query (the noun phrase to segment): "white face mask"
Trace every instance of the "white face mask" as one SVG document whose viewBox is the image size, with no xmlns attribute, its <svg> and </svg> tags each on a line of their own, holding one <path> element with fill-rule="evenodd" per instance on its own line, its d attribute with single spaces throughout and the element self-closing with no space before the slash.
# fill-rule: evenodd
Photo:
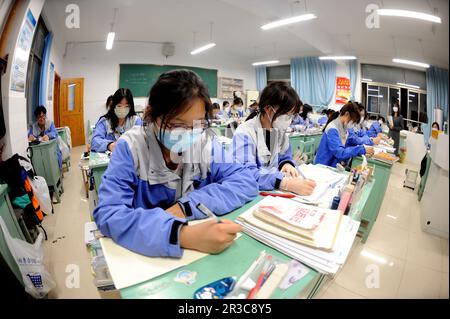
<svg viewBox="0 0 450 319">
<path fill-rule="evenodd" d="M 224 111 L 228 113 L 230 111 L 230 107 L 226 107 L 225 106 Z"/>
<path fill-rule="evenodd" d="M 283 115 L 278 116 L 272 124 L 272 127 L 281 131 L 286 131 L 289 126 L 290 126 L 292 122 L 293 116 L 285 114 Z"/>
<path fill-rule="evenodd" d="M 119 119 L 123 119 L 126 118 L 129 113 L 130 109 L 129 107 L 122 107 L 116 106 L 114 110 L 115 114 Z"/>
<path fill-rule="evenodd" d="M 398 112 L 398 107 L 393 107 L 393 111 L 396 112 Z"/>
<path fill-rule="evenodd" d="M 307 118 L 310 119 L 312 118 L 312 113 L 307 113 Z"/>
<path fill-rule="evenodd" d="M 383 121 L 381 120 L 380 120 L 377 122 L 381 125 L 383 125 Z"/>
<path fill-rule="evenodd" d="M 242 112 L 243 111 L 243 107 L 237 107 L 237 111 Z"/>
</svg>

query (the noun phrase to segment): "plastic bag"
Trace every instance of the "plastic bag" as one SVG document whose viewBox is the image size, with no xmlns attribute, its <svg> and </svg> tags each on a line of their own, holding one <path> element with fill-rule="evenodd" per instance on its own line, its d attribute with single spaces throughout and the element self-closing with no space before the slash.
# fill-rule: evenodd
<svg viewBox="0 0 450 319">
<path fill-rule="evenodd" d="M 47 213 L 51 213 L 53 208 L 52 207 L 51 199 L 48 187 L 45 178 L 44 178 L 40 176 L 36 176 L 31 180 L 31 184 L 33 191 L 33 192 L 36 196 L 39 202 L 40 206 L 43 211 Z"/>
<path fill-rule="evenodd" d="M 58 136 L 57 140 L 58 146 L 61 151 L 62 155 L 62 160 L 64 160 L 70 157 L 70 150 L 67 144 L 65 143 L 64 142 L 60 136 Z"/>
<path fill-rule="evenodd" d="M 42 298 L 46 296 L 50 290 L 54 288 L 56 284 L 49 273 L 46 270 L 43 264 L 43 249 L 42 245 L 43 235 L 41 232 L 33 245 L 20 239 L 12 238 L 2 217 L 0 215 L 0 226 L 7 245 L 21 273 L 25 288 L 25 291 L 35 298 Z"/>
</svg>

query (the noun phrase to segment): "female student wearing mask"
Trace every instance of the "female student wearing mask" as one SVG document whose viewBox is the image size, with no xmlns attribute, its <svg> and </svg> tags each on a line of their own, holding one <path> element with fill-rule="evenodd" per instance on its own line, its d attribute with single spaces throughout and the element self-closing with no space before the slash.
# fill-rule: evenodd
<svg viewBox="0 0 450 319">
<path fill-rule="evenodd" d="M 246 116 L 243 105 L 243 101 L 241 98 L 237 97 L 233 100 L 233 104 L 231 107 L 230 114 L 229 112 L 229 117 L 240 118 L 244 117 Z"/>
<path fill-rule="evenodd" d="M 310 105 L 306 104 L 303 104 L 301 111 L 298 115 L 294 117 L 291 127 L 295 128 L 298 125 L 303 125 L 307 127 L 305 128 L 310 128 L 314 127 L 314 122 L 313 124 L 312 117 L 313 109 Z"/>
<path fill-rule="evenodd" d="M 400 102 L 396 101 L 393 106 L 392 111 L 392 125 L 390 125 L 390 135 L 391 137 L 394 141 L 395 155 L 398 155 L 399 151 L 399 149 L 400 131 L 404 128 L 403 123 L 403 118 L 401 114 L 400 113 L 400 108 L 399 103 Z"/>
<path fill-rule="evenodd" d="M 194 249 L 208 253 L 217 253 L 230 246 L 241 226 L 223 219 L 221 223 L 210 221 L 191 226 L 187 222 L 208 217 L 196 206 L 201 203 L 217 215 L 223 215 L 232 211 L 256 197 L 258 190 L 251 167 L 235 163 L 217 140 L 204 132 L 211 109 L 211 103 L 206 87 L 200 78 L 194 72 L 186 70 L 174 70 L 162 74 L 151 89 L 143 126 L 135 126 L 120 138 L 113 153 L 99 190 L 99 204 L 93 214 L 96 222 L 101 232 L 119 244 L 133 251 L 148 256 L 157 256 L 180 257 L 183 253 L 182 248 Z"/>
<path fill-rule="evenodd" d="M 246 121 L 239 126 L 234 134 L 232 146 L 234 158 L 240 163 L 255 163 L 258 169 L 255 174 L 260 190 L 268 190 L 279 189 L 294 192 L 303 195 L 311 194 L 315 186 L 315 182 L 301 178 L 292 157 L 291 146 L 286 131 L 291 123 L 294 116 L 298 111 L 302 103 L 294 89 L 284 82 L 273 82 L 262 91 L 259 103 L 259 110 L 249 115 Z"/>
<path fill-rule="evenodd" d="M 116 142 L 122 134 L 136 125 L 141 125 L 143 120 L 135 113 L 133 96 L 130 90 L 126 88 L 121 88 L 115 92 L 109 106 L 108 112 L 98 120 L 93 132 L 91 144 L 91 150 L 95 152 L 105 152 L 108 150 L 112 152 L 115 148 Z"/>
<path fill-rule="evenodd" d="M 366 154 L 373 155 L 373 147 L 365 145 L 347 146 L 348 130 L 353 128 L 354 124 L 360 122 L 361 115 L 356 104 L 353 102 L 349 102 L 343 106 L 339 112 L 335 112 L 328 122 L 323 131 L 324 132 L 319 145 L 315 160 L 315 164 L 321 164 L 334 167 L 339 163 L 347 162 L 350 159 L 357 156 Z"/>
<path fill-rule="evenodd" d="M 54 125 L 53 121 L 47 119 L 46 115 L 47 111 L 44 106 L 39 106 L 35 109 L 34 113 L 36 120 L 29 129 L 28 134 L 28 139 L 30 143 L 36 140 L 43 141 L 47 141 L 55 139 L 59 136 Z M 62 170 L 62 155 L 61 150 L 57 146 L 57 156 L 59 167 Z"/>
<path fill-rule="evenodd" d="M 358 108 L 360 115 L 360 119 L 359 123 L 354 125 L 354 127 L 348 130 L 348 135 L 347 139 L 346 146 L 365 145 L 373 146 L 374 144 L 377 145 L 381 141 L 381 137 L 376 134 L 375 135 L 369 134 L 369 131 L 367 127 L 372 124 L 370 122 L 365 120 L 367 118 L 367 114 L 365 108 L 362 104 L 355 102 Z"/>
</svg>

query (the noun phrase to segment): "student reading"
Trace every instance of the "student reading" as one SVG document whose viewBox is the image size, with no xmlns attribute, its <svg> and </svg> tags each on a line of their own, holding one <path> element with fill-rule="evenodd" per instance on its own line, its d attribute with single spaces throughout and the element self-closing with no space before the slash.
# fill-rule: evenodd
<svg viewBox="0 0 450 319">
<path fill-rule="evenodd" d="M 321 164 L 334 167 L 339 163 L 345 163 L 352 158 L 357 156 L 366 154 L 371 155 L 373 154 L 373 147 L 366 145 L 347 146 L 348 130 L 353 128 L 355 123 L 359 123 L 360 121 L 361 115 L 357 106 L 354 102 L 349 102 L 343 106 L 339 112 L 335 112 L 328 122 L 323 131 L 323 134 L 318 149 L 315 160 L 315 164 Z"/>
<path fill-rule="evenodd" d="M 99 203 L 93 214 L 100 231 L 122 246 L 143 255 L 179 257 L 183 254 L 182 247 L 210 253 L 218 253 L 230 245 L 241 228 L 238 224 L 225 220 L 220 223 L 211 221 L 189 226 L 187 222 L 208 217 L 196 207 L 201 203 L 219 216 L 233 211 L 257 196 L 258 190 L 251 167 L 235 163 L 216 138 L 204 131 L 208 123 L 206 118 L 211 111 L 211 104 L 206 87 L 202 81 L 194 72 L 186 70 L 174 70 L 161 75 L 151 89 L 143 126 L 136 126 L 120 137 L 113 153 L 99 190 Z"/>
<path fill-rule="evenodd" d="M 315 182 L 301 178 L 292 157 L 291 146 L 286 132 L 293 119 L 294 114 L 297 114 L 302 103 L 294 89 L 284 82 L 272 82 L 262 91 L 259 103 L 259 109 L 248 117 L 246 121 L 239 126 L 234 134 L 232 143 L 234 158 L 240 163 L 255 163 L 258 169 L 255 174 L 260 190 L 267 190 L 280 189 L 297 193 L 303 195 L 311 194 L 315 186 Z"/>
<path fill-rule="evenodd" d="M 28 141 L 31 142 L 36 141 L 34 140 L 47 141 L 52 140 L 57 138 L 58 134 L 54 125 L 53 121 L 47 119 L 47 109 L 43 106 L 39 106 L 35 109 L 34 113 L 36 120 L 30 127 L 28 133 Z M 62 170 L 62 154 L 58 146 L 57 148 L 57 156 L 59 167 Z"/>
<path fill-rule="evenodd" d="M 93 133 L 91 144 L 91 150 L 95 152 L 100 152 L 113 151 L 115 147 L 116 142 L 121 135 L 130 129 L 135 125 L 141 125 L 142 121 L 140 117 L 135 114 L 134 102 L 132 94 L 130 90 L 126 88 L 121 88 L 115 92 L 108 106 L 108 112 L 99 119 L 95 126 Z"/>
</svg>

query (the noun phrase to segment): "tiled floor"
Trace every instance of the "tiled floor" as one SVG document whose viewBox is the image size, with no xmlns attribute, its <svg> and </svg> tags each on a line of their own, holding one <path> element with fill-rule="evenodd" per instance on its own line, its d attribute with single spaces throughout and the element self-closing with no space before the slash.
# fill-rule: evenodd
<svg viewBox="0 0 450 319">
<path fill-rule="evenodd" d="M 380 211 L 378 219 L 366 244 L 356 242 L 349 258 L 342 271 L 318 293 L 318 298 L 449 298 L 449 293 L 449 241 L 421 232 L 419 220 L 420 213 L 416 192 L 402 187 L 406 164 L 395 164 L 390 179 L 387 192 Z M 100 297 L 93 283 L 93 278 L 89 264 L 90 257 L 84 244 L 84 223 L 89 221 L 88 202 L 85 197 L 80 170 L 77 165 L 84 147 L 77 147 L 72 150 L 72 166 L 69 172 L 65 173 L 64 184 L 65 192 L 62 197 L 62 203 L 55 205 L 55 214 L 46 217 L 44 223 L 50 239 L 44 244 L 46 264 L 57 284 L 56 288 L 50 293 L 50 298 L 96 298 Z"/>
</svg>

